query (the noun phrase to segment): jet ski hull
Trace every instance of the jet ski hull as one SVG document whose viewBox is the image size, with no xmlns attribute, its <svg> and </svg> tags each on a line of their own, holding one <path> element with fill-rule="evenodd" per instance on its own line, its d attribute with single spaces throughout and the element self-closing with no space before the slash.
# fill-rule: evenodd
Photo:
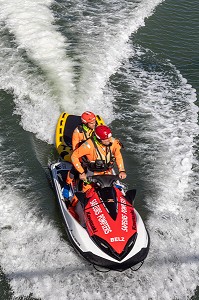
<svg viewBox="0 0 199 300">
<path fill-rule="evenodd" d="M 108 254 L 101 249 L 97 243 L 92 239 L 87 230 L 85 224 L 83 225 L 73 217 L 68 209 L 69 200 L 66 200 L 64 197 L 63 192 L 65 184 L 65 178 L 68 171 L 71 167 L 71 163 L 67 162 L 57 162 L 49 166 L 52 178 L 53 185 L 58 202 L 64 222 L 66 230 L 68 236 L 70 241 L 76 250 L 88 261 L 94 265 L 99 266 L 103 268 L 114 270 L 122 271 L 142 263 L 148 254 L 150 241 L 149 235 L 141 218 L 138 212 L 134 209 L 136 217 L 137 233 L 137 237 L 132 249 L 128 252 L 126 256 L 121 259 L 117 259 Z M 71 199 L 76 191 L 77 191 L 75 187 L 71 186 L 69 192 L 69 199 Z M 83 208 L 79 202 L 80 209 L 80 213 L 84 214 Z"/>
</svg>

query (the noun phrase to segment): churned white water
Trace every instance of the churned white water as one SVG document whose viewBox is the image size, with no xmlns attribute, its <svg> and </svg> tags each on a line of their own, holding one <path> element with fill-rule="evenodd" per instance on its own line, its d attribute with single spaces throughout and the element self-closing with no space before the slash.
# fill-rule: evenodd
<svg viewBox="0 0 199 300">
<path fill-rule="evenodd" d="M 7 277 L 11 280 L 10 284 L 16 296 L 23 295 L 25 296 L 31 293 L 36 297 L 44 299 L 64 299 L 63 294 L 65 294 L 65 278 L 72 277 L 74 270 L 81 272 L 84 270 L 84 262 L 78 258 L 71 247 L 64 241 L 62 241 L 56 228 L 50 223 L 39 215 L 36 211 L 32 210 L 27 206 L 28 201 L 22 198 L 19 192 L 12 187 L 8 187 L 1 177 L 1 199 L 0 214 L 1 212 L 0 227 L 1 236 L 0 243 L 0 249 L 1 265 Z"/>
<path fill-rule="evenodd" d="M 155 195 L 146 197 L 147 204 L 151 211 L 147 224 L 151 234 L 151 247 L 148 263 L 150 267 L 145 264 L 146 285 L 149 289 L 147 296 L 140 299 L 178 299 L 189 298 L 198 283 L 198 227 L 197 221 L 198 217 L 197 201 L 198 197 L 198 164 L 195 153 L 198 128 L 197 120 L 198 116 L 198 107 L 193 103 L 197 100 L 196 92 L 173 66 L 167 63 L 167 71 L 160 67 L 153 69 L 142 63 L 149 54 L 135 47 L 135 58 L 133 62 L 127 64 L 125 69 L 129 71 L 121 72 L 125 84 L 137 94 L 137 101 L 133 102 L 126 98 L 126 107 L 123 112 L 125 119 L 129 120 L 129 128 L 126 124 L 121 129 L 124 133 L 124 139 L 128 148 L 129 155 L 133 155 L 140 161 L 141 169 L 145 175 L 145 180 Z M 158 289 L 153 289 L 155 283 Z"/>
<path fill-rule="evenodd" d="M 145 18 L 150 16 L 157 5 L 163 1 L 160 0 L 123 2 L 116 0 L 113 5 L 107 3 L 106 10 L 99 4 L 95 4 L 91 8 L 89 4 L 83 1 L 77 1 L 75 5 L 73 4 L 69 10 L 69 15 L 75 15 L 77 19 L 74 25 L 75 31 L 78 35 L 80 42 L 76 50 L 78 56 L 81 62 L 81 71 L 79 77 L 79 81 L 77 84 L 77 109 L 87 109 L 94 106 L 97 111 L 109 122 L 114 119 L 113 110 L 114 97 L 111 92 L 107 84 L 111 75 L 113 75 L 121 65 L 123 59 L 133 55 L 133 51 L 128 42 L 131 34 L 136 32 L 140 26 L 144 26 L 145 22 Z"/>
<path fill-rule="evenodd" d="M 15 105 L 15 112 L 21 116 L 21 125 L 26 130 L 35 133 L 37 137 L 50 143 L 54 143 L 54 133 L 57 120 L 61 112 L 59 105 L 57 103 L 56 98 L 53 94 L 50 85 L 44 81 L 44 80 L 39 74 L 36 78 L 32 73 L 31 70 L 26 62 L 21 57 L 16 48 L 12 48 L 5 40 L 5 36 L 3 36 L 5 28 L 3 27 L 0 34 L 2 34 L 0 44 L 1 49 L 0 62 L 1 66 L 0 73 L 0 88 L 13 94 Z"/>
<path fill-rule="evenodd" d="M 34 60 L 46 73 L 49 80 L 56 90 L 57 92 L 62 109 L 66 109 L 70 102 L 71 109 L 73 107 L 73 103 L 71 100 L 72 93 L 74 88 L 73 83 L 73 76 L 72 61 L 68 58 L 66 53 L 67 43 L 66 39 L 59 33 L 55 25 L 53 24 L 54 20 L 51 10 L 49 8 L 53 1 L 49 0 L 37 1 L 38 0 L 14 1 L 10 1 L 0 0 L 1 10 L 0 15 L 2 23 L 4 22 L 10 33 L 14 34 L 19 49 L 24 49 L 30 58 Z"/>
<path fill-rule="evenodd" d="M 136 105 L 125 97 L 125 108 L 118 114 L 127 121 L 122 129 L 126 138 L 128 155 L 134 154 L 141 162 L 142 171 L 146 170 L 146 180 L 155 191 L 155 195 L 145 199 L 150 211 L 147 223 L 151 238 L 151 249 L 144 265 L 136 274 L 128 270 L 122 273 L 113 272 L 107 273 L 96 272 L 91 266 L 76 254 L 70 244 L 61 239 L 61 234 L 55 224 L 42 217 L 38 211 L 31 209 L 18 188 L 12 187 L 1 176 L 0 216 L 0 249 L 1 267 L 8 280 L 15 297 L 32 295 L 33 297 L 47 300 L 84 299 L 107 299 L 156 300 L 187 299 L 192 295 L 197 284 L 198 272 L 198 211 L 196 207 L 198 178 L 197 174 L 198 166 L 194 153 L 195 137 L 198 131 L 197 118 L 198 109 L 194 103 L 196 96 L 195 91 L 172 65 L 168 64 L 172 74 L 145 70 L 139 63 L 124 63 L 120 72 L 126 79 L 130 90 L 139 93 Z M 24 129 L 33 133 L 42 140 L 52 143 L 57 119 L 63 108 L 70 113 L 93 108 L 108 121 L 115 103 L 113 87 L 109 83 L 110 76 L 116 72 L 121 65 L 122 60 L 130 56 L 144 56 L 141 50 L 131 46 L 128 42 L 129 36 L 144 24 L 144 18 L 152 14 L 154 9 L 161 1 L 141 1 L 125 9 L 119 1 L 115 1 L 115 13 L 113 18 L 110 10 L 107 15 L 102 11 L 90 11 L 90 15 L 84 17 L 83 11 L 88 9 L 83 1 L 78 1 L 69 10 L 69 15 L 78 14 L 74 29 L 80 40 L 76 50 L 81 66 L 78 76 L 80 80 L 74 81 L 73 61 L 67 54 L 67 41 L 53 23 L 54 19 L 50 7 L 53 1 L 10 1 L 0 0 L 1 9 L 0 14 L 2 24 L 0 88 L 12 92 L 15 104 L 15 110 L 21 117 L 21 124 Z M 22 56 L 22 50 L 26 51 L 26 56 L 35 62 L 45 73 L 37 75 L 31 64 Z M 6 43 L 4 33 L 7 28 L 13 35 L 16 45 Z M 2 147 L 5 136 L 0 139 L 0 153 L 5 151 Z M 5 158 L 1 164 L 2 170 L 7 168 Z M 134 143 L 135 136 L 139 139 L 139 143 Z"/>
</svg>

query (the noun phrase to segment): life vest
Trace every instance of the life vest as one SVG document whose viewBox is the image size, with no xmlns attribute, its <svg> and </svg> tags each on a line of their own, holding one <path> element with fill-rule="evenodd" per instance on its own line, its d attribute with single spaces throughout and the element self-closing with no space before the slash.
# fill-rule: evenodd
<svg viewBox="0 0 199 300">
<path fill-rule="evenodd" d="M 107 154 L 103 155 L 98 148 L 97 144 L 100 143 L 96 140 L 98 139 L 94 136 L 92 136 L 91 139 L 96 150 L 97 158 L 95 161 L 88 161 L 86 157 L 82 157 L 83 161 L 83 165 L 84 163 L 88 169 L 93 172 L 101 172 L 106 171 L 112 169 L 115 161 L 115 159 L 114 155 L 113 155 L 110 147 L 111 145 L 106 146 L 106 153 Z"/>
<path fill-rule="evenodd" d="M 78 128 L 79 132 L 84 134 L 84 141 L 83 139 L 80 143 L 79 141 L 78 147 L 82 145 L 85 141 L 92 137 L 92 136 L 94 132 L 94 130 L 92 130 L 85 125 L 86 124 L 80 124 L 82 125 L 78 125 Z"/>
</svg>

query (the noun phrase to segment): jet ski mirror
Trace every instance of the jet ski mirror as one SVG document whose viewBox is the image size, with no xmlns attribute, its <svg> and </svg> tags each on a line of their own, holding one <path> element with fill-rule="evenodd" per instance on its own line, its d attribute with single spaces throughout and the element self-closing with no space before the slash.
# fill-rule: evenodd
<svg viewBox="0 0 199 300">
<path fill-rule="evenodd" d="M 131 189 L 133 190 L 128 190 L 125 195 L 125 197 L 131 205 L 132 203 L 133 205 L 134 198 L 135 200 L 136 193 L 136 189 Z"/>
</svg>

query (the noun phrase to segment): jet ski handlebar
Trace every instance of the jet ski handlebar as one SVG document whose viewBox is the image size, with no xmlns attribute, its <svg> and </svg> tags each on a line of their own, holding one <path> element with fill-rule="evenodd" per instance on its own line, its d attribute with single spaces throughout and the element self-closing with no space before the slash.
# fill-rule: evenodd
<svg viewBox="0 0 199 300">
<path fill-rule="evenodd" d="M 112 187 L 115 182 L 119 179 L 119 175 L 93 175 L 95 176 L 91 176 L 87 177 L 87 180 L 92 183 L 96 183 L 98 185 L 102 188 L 108 187 Z"/>
</svg>

